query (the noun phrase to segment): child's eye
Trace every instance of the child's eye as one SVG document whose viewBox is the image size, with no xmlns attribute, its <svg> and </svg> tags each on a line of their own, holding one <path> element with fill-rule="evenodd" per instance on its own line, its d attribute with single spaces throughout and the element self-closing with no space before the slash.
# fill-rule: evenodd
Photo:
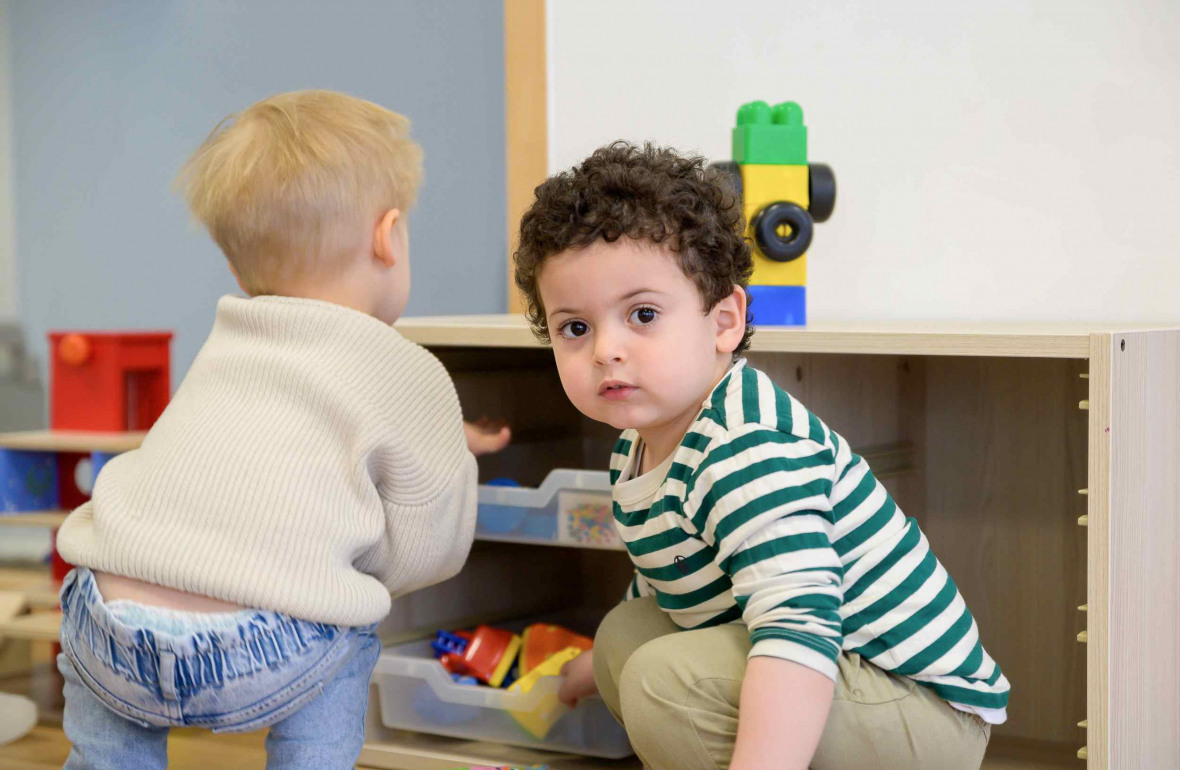
<svg viewBox="0 0 1180 770">
<path fill-rule="evenodd" d="M 589 330 L 588 325 L 584 322 L 575 320 L 567 322 L 561 325 L 558 330 L 559 334 L 564 338 L 569 339 L 574 339 L 585 335 Z"/>
<path fill-rule="evenodd" d="M 658 312 L 655 308 L 647 307 L 641 307 L 632 311 L 629 318 L 629 322 L 641 325 L 646 325 L 652 323 L 656 319 Z"/>
</svg>

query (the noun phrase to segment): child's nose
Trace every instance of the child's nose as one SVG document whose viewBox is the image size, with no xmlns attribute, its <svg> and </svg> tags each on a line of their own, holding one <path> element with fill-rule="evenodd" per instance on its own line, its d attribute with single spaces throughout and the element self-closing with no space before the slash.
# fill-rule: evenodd
<svg viewBox="0 0 1180 770">
<path fill-rule="evenodd" d="M 624 357 L 622 345 L 616 334 L 599 332 L 596 336 L 594 350 L 596 363 L 605 364 L 621 361 Z"/>
</svg>

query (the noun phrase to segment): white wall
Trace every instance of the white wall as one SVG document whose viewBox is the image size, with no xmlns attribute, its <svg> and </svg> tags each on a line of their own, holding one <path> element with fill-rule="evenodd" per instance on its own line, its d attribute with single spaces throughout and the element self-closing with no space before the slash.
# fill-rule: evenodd
<svg viewBox="0 0 1180 770">
<path fill-rule="evenodd" d="M 12 127 L 10 53 L 8 25 L 8 0 L 0 0 L 0 323 L 15 319 L 17 314 L 15 261 L 14 254 L 14 224 L 11 176 L 12 172 L 11 137 Z"/>
<path fill-rule="evenodd" d="M 818 228 L 808 260 L 811 319 L 1102 320 L 1180 321 L 1180 47 L 1180 4 L 1165 0 L 1070 2 L 1062 0 L 938 3 L 910 0 L 889 3 L 672 0 L 549 0 L 550 170 L 568 167 L 597 146 L 615 138 L 648 139 L 728 160 L 734 113 L 743 101 L 799 101 L 810 130 L 810 160 L 832 164 L 839 184 L 835 216 Z"/>
</svg>

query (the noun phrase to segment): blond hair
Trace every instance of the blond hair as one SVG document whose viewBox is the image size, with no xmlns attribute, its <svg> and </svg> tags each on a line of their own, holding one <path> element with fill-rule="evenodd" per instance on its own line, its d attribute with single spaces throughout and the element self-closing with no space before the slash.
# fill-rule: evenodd
<svg viewBox="0 0 1180 770">
<path fill-rule="evenodd" d="M 331 91 L 314 90 L 277 94 L 221 121 L 181 170 L 177 184 L 195 216 L 208 230 L 233 267 L 244 288 L 252 295 L 274 293 L 285 280 L 299 280 L 343 266 L 343 259 L 362 246 L 378 215 L 391 208 L 406 209 L 413 204 L 421 177 L 422 151 L 410 137 L 408 119 L 370 102 Z"/>
</svg>

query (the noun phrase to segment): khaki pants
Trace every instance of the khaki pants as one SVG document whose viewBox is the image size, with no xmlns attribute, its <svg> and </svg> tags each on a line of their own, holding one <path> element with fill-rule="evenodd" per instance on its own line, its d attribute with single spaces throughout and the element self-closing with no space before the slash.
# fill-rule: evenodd
<svg viewBox="0 0 1180 770">
<path fill-rule="evenodd" d="M 742 623 L 682 632 L 650 597 L 621 603 L 602 622 L 595 641 L 595 679 L 601 694 L 616 718 L 624 725 L 644 766 L 656 770 L 715 770 L 729 767 L 737 732 L 740 692 L 750 647 L 747 629 Z M 956 710 L 932 692 L 905 677 L 891 675 L 853 653 L 842 653 L 838 659 L 839 673 L 829 717 L 811 768 L 824 770 L 979 770 L 990 735 L 990 726 L 977 716 Z"/>
</svg>

